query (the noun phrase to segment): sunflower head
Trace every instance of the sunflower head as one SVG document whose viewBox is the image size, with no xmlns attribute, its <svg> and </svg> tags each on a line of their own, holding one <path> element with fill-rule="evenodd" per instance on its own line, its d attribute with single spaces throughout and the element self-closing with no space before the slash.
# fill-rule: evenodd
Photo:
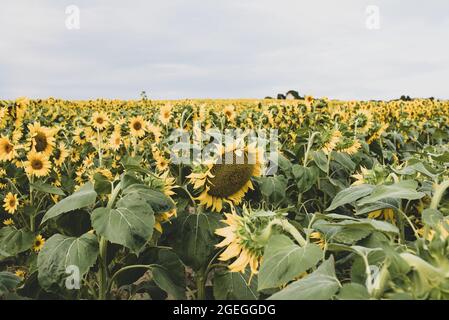
<svg viewBox="0 0 449 320">
<path fill-rule="evenodd" d="M 55 145 L 54 130 L 46 127 L 40 126 L 40 123 L 29 124 L 28 128 L 30 132 L 31 142 L 31 146 L 32 150 L 38 153 L 42 153 L 46 155 L 46 156 L 50 156 L 52 152 Z"/>
<path fill-rule="evenodd" d="M 330 154 L 337 146 L 340 143 L 342 139 L 342 135 L 341 131 L 335 129 L 329 132 L 323 132 L 321 136 L 322 138 L 322 151 L 326 154 Z"/>
<path fill-rule="evenodd" d="M 141 115 L 133 118 L 130 121 L 129 127 L 130 129 L 130 134 L 134 137 L 140 138 L 144 136 L 145 134 L 145 122 Z"/>
<path fill-rule="evenodd" d="M 271 233 L 270 217 L 264 215 L 260 215 L 244 206 L 242 215 L 238 215 L 231 205 L 232 214 L 225 213 L 226 220 L 221 220 L 226 226 L 215 231 L 216 234 L 225 238 L 220 243 L 216 245 L 219 248 L 226 248 L 219 257 L 219 260 L 226 261 L 236 258 L 228 267 L 231 272 L 244 272 L 248 264 L 251 270 L 251 274 L 257 274 L 261 257 L 263 256 L 264 248 Z M 268 236 L 267 231 L 270 233 Z"/>
<path fill-rule="evenodd" d="M 43 154 L 32 151 L 30 152 L 29 152 L 27 156 L 27 160 L 25 163 L 25 170 L 27 174 L 36 176 L 37 177 L 41 177 L 46 176 L 50 173 L 51 164 L 47 157 Z"/>
<path fill-rule="evenodd" d="M 359 109 L 355 114 L 352 120 L 353 125 L 357 130 L 357 131 L 361 133 L 365 133 L 369 131 L 373 124 L 373 116 L 371 112 L 367 110 L 363 109 Z"/>
<path fill-rule="evenodd" d="M 100 131 L 104 129 L 108 126 L 109 118 L 106 112 L 99 112 L 97 111 L 93 113 L 92 118 L 92 126 L 96 129 Z"/>
<path fill-rule="evenodd" d="M 197 199 L 208 208 L 218 212 L 222 211 L 223 202 L 231 202 L 234 204 L 239 204 L 249 189 L 253 189 L 251 178 L 256 177 L 261 175 L 262 167 L 260 152 L 255 148 L 249 146 L 243 149 L 236 149 L 234 148 L 224 149 L 214 163 L 207 165 L 205 169 L 201 168 L 195 168 L 192 174 L 188 176 L 195 189 L 201 189 L 201 193 Z"/>
<path fill-rule="evenodd" d="M 42 237 L 42 235 L 38 235 L 34 240 L 33 245 L 33 249 L 35 252 L 39 252 L 43 247 L 45 243 L 45 238 Z"/>
<path fill-rule="evenodd" d="M 17 154 L 14 146 L 11 142 L 7 137 L 2 136 L 0 139 L 0 161 L 10 161 L 14 159 L 14 158 Z"/>
<path fill-rule="evenodd" d="M 7 213 L 8 212 L 10 214 L 14 214 L 16 211 L 19 205 L 19 201 L 17 195 L 10 192 L 5 196 L 3 207 Z"/>
</svg>

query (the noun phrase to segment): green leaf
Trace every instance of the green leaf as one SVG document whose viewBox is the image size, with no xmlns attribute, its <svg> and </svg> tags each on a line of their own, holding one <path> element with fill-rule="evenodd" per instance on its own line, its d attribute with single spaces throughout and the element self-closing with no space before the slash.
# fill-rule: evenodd
<svg viewBox="0 0 449 320">
<path fill-rule="evenodd" d="M 38 182 L 34 183 L 31 183 L 30 186 L 32 186 L 34 190 L 35 190 L 46 193 L 59 195 L 61 196 L 65 196 L 65 193 L 59 188 L 55 186 L 49 184 Z"/>
<path fill-rule="evenodd" d="M 194 214 L 189 214 L 174 220 L 173 227 L 168 229 L 173 233 L 168 234 L 167 237 L 178 254 L 184 263 L 196 270 L 205 267 L 209 262 L 216 250 L 215 245 L 219 240 L 215 233 L 215 229 L 222 227 L 220 221 L 220 216 L 215 213 L 198 213 Z"/>
<path fill-rule="evenodd" d="M 57 203 L 51 208 L 47 212 L 43 218 L 41 224 L 45 223 L 49 219 L 59 216 L 60 214 L 78 209 L 92 205 L 95 203 L 97 194 L 92 183 L 90 181 L 84 185 L 76 192 Z"/>
<path fill-rule="evenodd" d="M 258 298 L 257 286 L 258 286 L 257 278 L 253 277 L 250 282 L 251 272 L 247 269 L 245 273 L 237 272 L 230 272 L 227 270 L 222 270 L 215 273 L 213 280 L 213 288 L 214 296 L 216 300 L 257 300 Z"/>
<path fill-rule="evenodd" d="M 0 298 L 4 295 L 14 290 L 18 285 L 21 281 L 19 277 L 18 277 L 12 273 L 4 271 L 3 271 L 1 272 L 0 273 Z"/>
<path fill-rule="evenodd" d="M 16 255 L 27 250 L 31 249 L 34 239 L 34 234 L 24 229 L 17 229 L 14 227 L 8 226 L 0 229 L 0 259 Z"/>
<path fill-rule="evenodd" d="M 327 158 L 324 152 L 322 151 L 315 151 L 317 152 L 312 152 L 312 157 L 316 165 L 317 165 L 319 169 L 326 173 L 328 172 L 328 163 Z"/>
<path fill-rule="evenodd" d="M 118 201 L 115 208 L 98 208 L 93 211 L 91 215 L 92 226 L 97 231 L 98 235 L 103 236 L 110 242 L 122 245 L 128 248 L 137 254 L 150 239 L 153 233 L 153 229 L 155 221 L 154 213 L 151 207 L 140 194 L 134 193 L 130 193 Z"/>
<path fill-rule="evenodd" d="M 110 181 L 103 175 L 101 173 L 97 172 L 94 176 L 94 188 L 98 195 L 99 194 L 110 194 L 112 190 L 112 185 Z"/>
<path fill-rule="evenodd" d="M 272 202 L 277 203 L 281 202 L 285 197 L 285 193 L 287 186 L 287 179 L 283 176 L 272 176 L 268 177 L 263 177 L 258 179 L 259 184 L 262 195 L 268 199 Z"/>
<path fill-rule="evenodd" d="M 370 230 L 374 230 L 383 232 L 398 233 L 399 231 L 397 227 L 385 221 L 376 220 L 372 219 L 359 219 L 358 221 L 352 220 L 345 220 L 337 222 L 327 222 L 320 225 L 327 226 L 341 226 L 347 228 L 352 228 Z"/>
<path fill-rule="evenodd" d="M 93 234 L 87 233 L 78 238 L 74 237 L 69 237 L 58 234 L 54 235 L 47 240 L 43 248 L 40 252 L 37 259 L 39 284 L 47 291 L 53 291 L 59 288 L 65 288 L 65 282 L 70 273 L 69 265 L 78 267 L 80 277 L 87 273 L 90 268 L 96 263 L 99 249 L 97 237 Z"/>
<path fill-rule="evenodd" d="M 287 283 L 297 277 L 302 273 L 315 266 L 322 257 L 323 253 L 317 245 L 309 243 L 302 247 L 298 246 L 288 237 L 284 235 L 276 235 L 271 237 L 265 251 L 259 273 L 259 279 L 258 290 L 278 287 Z"/>
<path fill-rule="evenodd" d="M 373 186 L 364 184 L 362 185 L 351 187 L 343 190 L 336 195 L 331 204 L 325 211 L 331 211 L 337 208 L 346 204 L 354 202 L 359 199 L 368 195 L 372 192 L 374 188 Z"/>
<path fill-rule="evenodd" d="M 311 168 L 302 166 L 300 165 L 294 165 L 292 168 L 292 172 L 295 178 L 299 192 L 302 193 L 306 192 L 311 189 L 314 184 L 316 183 L 318 175 L 316 167 Z"/>
<path fill-rule="evenodd" d="M 163 290 L 178 300 L 186 299 L 185 288 L 185 268 L 176 253 L 171 250 L 160 250 L 158 256 L 158 266 L 152 269 L 152 273 L 154 282 Z"/>
<path fill-rule="evenodd" d="M 357 283 L 348 283 L 343 285 L 337 297 L 340 300 L 368 300 L 371 298 L 365 286 L 362 285 Z"/>
<path fill-rule="evenodd" d="M 332 158 L 338 163 L 350 172 L 353 172 L 356 168 L 356 164 L 351 160 L 351 156 L 345 153 L 335 152 L 336 151 L 332 152 Z"/>
<path fill-rule="evenodd" d="M 333 256 L 320 265 L 317 270 L 304 278 L 296 281 L 290 284 L 282 290 L 269 297 L 268 300 L 327 300 L 332 298 L 340 287 L 338 279 L 336 277 Z"/>
<path fill-rule="evenodd" d="M 174 208 L 174 204 L 172 200 L 166 196 L 163 192 L 151 189 L 149 186 L 141 184 L 133 184 L 123 190 L 123 195 L 133 194 L 137 194 L 145 200 L 151 207 L 156 214 L 165 212 L 169 211 Z"/>
<path fill-rule="evenodd" d="M 358 201 L 358 205 L 363 205 L 379 201 L 387 198 L 398 199 L 414 200 L 419 199 L 425 196 L 425 193 L 416 191 L 418 185 L 416 181 L 412 180 L 404 180 L 406 181 L 401 181 L 392 185 L 384 185 L 376 186 L 371 195 L 362 199 Z"/>
<path fill-rule="evenodd" d="M 436 226 L 443 221 L 444 217 L 442 213 L 438 210 L 436 209 L 428 208 L 422 211 L 422 219 L 423 223 L 429 226 L 434 227 Z"/>
</svg>

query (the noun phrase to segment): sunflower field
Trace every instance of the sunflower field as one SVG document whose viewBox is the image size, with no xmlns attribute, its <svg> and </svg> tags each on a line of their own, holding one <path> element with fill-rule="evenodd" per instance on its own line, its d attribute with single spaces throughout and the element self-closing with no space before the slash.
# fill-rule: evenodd
<svg viewBox="0 0 449 320">
<path fill-rule="evenodd" d="M 222 300 L 393 299 L 449 299 L 449 102 L 432 99 L 380 101 L 341 101 L 306 97 L 300 100 L 200 100 L 156 101 L 145 99 L 131 101 L 111 100 L 69 101 L 56 99 L 0 101 L 0 299 L 108 299 L 151 300 L 212 299 Z M 270 157 L 265 157 L 268 147 L 248 143 L 214 144 L 208 130 L 222 133 L 233 129 L 248 138 L 248 131 L 276 132 L 275 140 L 270 140 Z M 188 156 L 189 161 L 176 161 L 176 147 L 200 152 L 213 144 L 215 152 L 204 161 Z M 174 140 L 184 133 L 189 137 L 180 143 Z"/>
</svg>

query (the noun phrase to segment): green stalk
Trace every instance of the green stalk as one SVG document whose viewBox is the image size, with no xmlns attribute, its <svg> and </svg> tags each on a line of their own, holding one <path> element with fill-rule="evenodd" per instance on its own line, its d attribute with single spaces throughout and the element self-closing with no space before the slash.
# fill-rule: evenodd
<svg viewBox="0 0 449 320">
<path fill-rule="evenodd" d="M 445 192 L 449 187 L 449 180 L 445 180 L 447 181 L 443 181 L 441 184 L 437 184 L 435 188 L 435 192 L 433 196 L 431 201 L 430 208 L 433 209 L 437 210 L 443 196 Z"/>
<path fill-rule="evenodd" d="M 99 300 L 106 300 L 107 296 L 108 288 L 108 276 L 107 253 L 107 245 L 108 243 L 105 237 L 102 236 L 100 239 L 99 248 L 100 269 L 99 270 Z M 111 209 L 121 189 L 121 183 L 118 183 L 116 187 L 113 189 L 110 200 L 108 201 L 107 208 Z"/>
<path fill-rule="evenodd" d="M 99 247 L 100 247 L 99 252 L 100 261 L 99 276 L 99 300 L 106 300 L 107 291 L 108 283 L 107 285 L 108 279 L 107 254 L 107 240 L 103 237 L 101 237 Z"/>
</svg>

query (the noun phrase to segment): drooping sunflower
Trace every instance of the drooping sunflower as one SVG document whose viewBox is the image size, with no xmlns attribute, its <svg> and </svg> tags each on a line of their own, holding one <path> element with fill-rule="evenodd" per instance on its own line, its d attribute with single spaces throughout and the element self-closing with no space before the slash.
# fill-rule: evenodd
<svg viewBox="0 0 449 320">
<path fill-rule="evenodd" d="M 329 133 L 327 133 L 327 132 L 323 134 L 323 143 L 322 150 L 325 154 L 329 154 L 336 148 L 337 144 L 339 144 L 342 138 L 342 132 L 338 130 L 334 130 Z"/>
<path fill-rule="evenodd" d="M 39 252 L 43 247 L 45 243 L 45 238 L 42 237 L 42 235 L 37 235 L 33 243 L 33 249 L 35 252 Z"/>
<path fill-rule="evenodd" d="M 344 138 L 336 147 L 336 149 L 340 152 L 345 153 L 349 155 L 353 155 L 358 152 L 358 151 L 361 147 L 361 144 L 358 139 L 354 138 Z"/>
<path fill-rule="evenodd" d="M 48 157 L 50 156 L 53 151 L 55 144 L 54 130 L 42 126 L 38 123 L 28 125 L 30 140 L 31 138 L 31 149 L 37 153 L 41 153 Z"/>
<path fill-rule="evenodd" d="M 0 139 L 0 161 L 10 161 L 14 159 L 17 155 L 17 153 L 14 146 L 8 138 L 4 136 L 3 135 Z"/>
<path fill-rule="evenodd" d="M 356 130 L 360 133 L 364 133 L 368 132 L 373 125 L 373 116 L 372 114 L 369 110 L 361 109 L 357 111 L 352 119 L 352 122 Z"/>
<path fill-rule="evenodd" d="M 108 125 L 109 121 L 109 118 L 106 112 L 99 112 L 97 111 L 93 113 L 92 118 L 92 126 L 96 129 L 100 131 L 104 130 Z"/>
<path fill-rule="evenodd" d="M 143 137 L 145 134 L 145 121 L 142 116 L 136 116 L 130 120 L 129 129 L 130 127 L 130 132 L 131 136 L 139 138 Z"/>
<path fill-rule="evenodd" d="M 54 157 L 53 157 L 55 165 L 59 167 L 61 167 L 64 162 L 69 155 L 69 152 L 63 142 L 60 142 L 58 146 L 59 147 L 55 149 Z"/>
<path fill-rule="evenodd" d="M 201 190 L 200 195 L 196 198 L 200 203 L 208 208 L 212 208 L 213 211 L 220 212 L 223 207 L 223 202 L 230 202 L 236 205 L 240 203 L 249 189 L 253 189 L 251 178 L 260 176 L 262 172 L 262 158 L 260 150 L 250 145 L 242 149 L 238 148 L 234 146 L 222 149 L 220 156 L 215 162 L 207 164 L 205 170 L 200 166 L 194 169 L 192 173 L 187 177 L 193 185 L 194 189 Z"/>
<path fill-rule="evenodd" d="M 219 248 L 227 247 L 221 254 L 218 259 L 221 261 L 227 261 L 236 258 L 227 268 L 232 272 L 245 272 L 246 268 L 249 264 L 251 272 L 251 276 L 258 273 L 259 264 L 264 250 L 265 242 L 256 240 L 260 236 L 258 229 L 264 229 L 251 218 L 251 214 L 245 206 L 243 209 L 243 216 L 237 215 L 231 205 L 232 213 L 233 214 L 225 213 L 226 219 L 221 221 L 228 226 L 214 230 L 216 234 L 225 238 L 215 246 Z"/>
<path fill-rule="evenodd" d="M 8 212 L 10 214 L 14 214 L 16 211 L 19 205 L 19 201 L 17 195 L 10 192 L 5 196 L 3 203 L 4 201 L 3 207 L 7 213 Z"/>
<path fill-rule="evenodd" d="M 30 151 L 27 156 L 27 160 L 24 164 L 25 166 L 25 170 L 27 174 L 36 176 L 37 177 L 41 177 L 46 176 L 48 175 L 51 168 L 51 164 L 48 158 L 44 154 L 35 152 L 34 151 Z"/>
</svg>

